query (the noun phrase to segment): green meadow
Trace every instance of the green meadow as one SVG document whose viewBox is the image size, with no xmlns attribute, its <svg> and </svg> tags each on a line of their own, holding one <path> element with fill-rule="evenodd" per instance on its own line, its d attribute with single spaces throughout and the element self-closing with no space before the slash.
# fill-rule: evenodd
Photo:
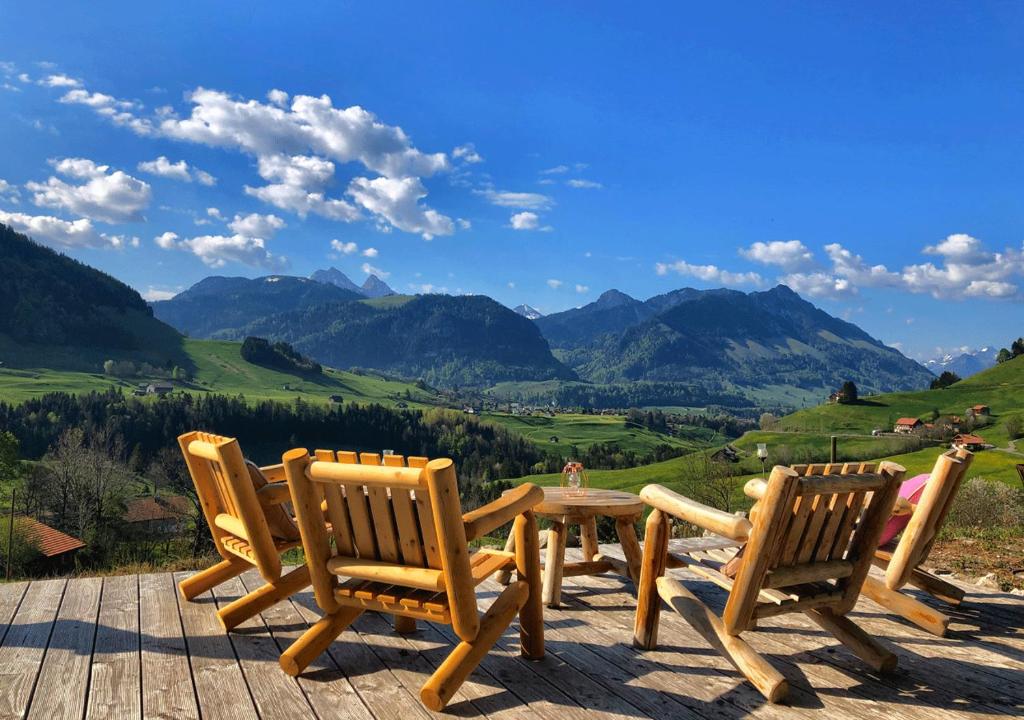
<svg viewBox="0 0 1024 720">
<path fill-rule="evenodd" d="M 327 368 L 322 375 L 290 373 L 249 363 L 240 356 L 240 342 L 196 340 L 185 338 L 182 348 L 194 367 L 192 379 L 176 384 L 185 392 L 242 395 L 249 399 L 291 401 L 297 398 L 312 402 L 327 402 L 330 395 L 340 395 L 345 402 L 376 403 L 392 407 L 404 402 L 408 407 L 426 407 L 438 404 L 437 397 L 413 384 L 383 378 L 372 374 L 359 374 Z M 115 378 L 102 373 L 46 368 L 0 366 L 0 400 L 16 403 L 50 392 L 80 393 L 114 388 L 130 393 L 138 384 L 153 379 L 145 377 Z"/>
</svg>

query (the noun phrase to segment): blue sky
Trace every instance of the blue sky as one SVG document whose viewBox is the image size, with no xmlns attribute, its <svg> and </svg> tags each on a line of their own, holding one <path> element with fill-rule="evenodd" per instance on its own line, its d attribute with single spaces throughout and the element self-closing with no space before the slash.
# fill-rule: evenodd
<svg viewBox="0 0 1024 720">
<path fill-rule="evenodd" d="M 681 286 L 765 289 L 783 280 L 810 300 L 918 358 L 954 347 L 1007 342 L 1022 331 L 1022 154 L 1024 5 L 932 3 L 917 9 L 882 4 L 779 3 L 704 7 L 662 4 L 449 3 L 437 9 L 414 3 L 311 3 L 295 8 L 179 2 L 154 9 L 138 3 L 57 4 L 6 3 L 0 11 L 0 219 L 159 298 L 210 275 L 303 274 L 334 264 L 358 282 L 374 271 L 399 291 L 483 292 L 510 306 L 525 302 L 549 312 L 589 302 L 611 286 L 642 298 Z"/>
</svg>

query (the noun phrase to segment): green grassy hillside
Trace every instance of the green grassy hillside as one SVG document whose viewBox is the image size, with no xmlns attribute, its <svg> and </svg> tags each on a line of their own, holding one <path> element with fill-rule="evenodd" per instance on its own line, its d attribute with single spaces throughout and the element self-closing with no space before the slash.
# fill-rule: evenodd
<svg viewBox="0 0 1024 720">
<path fill-rule="evenodd" d="M 298 397 L 310 401 L 326 401 L 330 395 L 339 394 L 346 401 L 375 402 L 391 406 L 403 401 L 412 408 L 438 404 L 436 397 L 412 384 L 384 379 L 373 375 L 361 375 L 325 368 L 323 375 L 288 373 L 251 364 L 241 358 L 239 342 L 184 339 L 183 349 L 192 367 L 192 380 L 181 384 L 183 391 L 240 395 L 256 400 L 270 399 L 290 401 Z M 116 387 L 128 392 L 149 378 L 114 378 L 101 373 L 53 369 L 42 366 L 46 359 L 22 357 L 18 367 L 0 366 L 0 401 L 18 402 L 49 392 L 59 391 L 77 393 Z"/>
<path fill-rule="evenodd" d="M 890 430 L 899 417 L 915 417 L 926 418 L 935 410 L 942 414 L 963 415 L 966 408 L 979 404 L 988 404 L 998 419 L 1024 412 L 1024 355 L 974 375 L 945 389 L 893 393 L 861 398 L 859 403 L 851 405 L 823 405 L 799 411 L 782 419 L 779 425 L 786 429 L 825 432 L 841 431 L 869 433 L 874 428 Z"/>
<path fill-rule="evenodd" d="M 703 428 L 689 428 L 684 436 L 679 437 L 666 435 L 643 427 L 627 426 L 624 416 L 608 416 L 581 414 L 560 414 L 553 417 L 543 416 L 521 416 L 491 413 L 483 415 L 484 419 L 497 423 L 524 436 L 546 451 L 567 453 L 572 444 L 582 450 L 595 443 L 608 442 L 618 443 L 623 449 L 645 454 L 652 452 L 656 446 L 666 444 L 690 451 L 705 447 L 716 441 L 716 432 Z M 552 442 L 551 437 L 558 437 L 558 442 Z"/>
</svg>

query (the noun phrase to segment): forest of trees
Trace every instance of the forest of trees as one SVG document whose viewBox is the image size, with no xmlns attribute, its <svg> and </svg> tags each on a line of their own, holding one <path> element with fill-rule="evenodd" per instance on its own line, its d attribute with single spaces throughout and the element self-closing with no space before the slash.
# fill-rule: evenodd
<svg viewBox="0 0 1024 720">
<path fill-rule="evenodd" d="M 317 374 L 322 374 L 322 366 L 298 352 L 289 344 L 285 342 L 271 342 L 263 338 L 248 336 L 243 341 L 240 352 L 243 359 L 254 364 L 286 371 Z"/>
<path fill-rule="evenodd" d="M 997 362 L 1002 363 L 1024 354 L 1024 337 L 1019 337 L 1012 342 L 1010 348 L 1001 348 L 997 355 Z"/>
</svg>

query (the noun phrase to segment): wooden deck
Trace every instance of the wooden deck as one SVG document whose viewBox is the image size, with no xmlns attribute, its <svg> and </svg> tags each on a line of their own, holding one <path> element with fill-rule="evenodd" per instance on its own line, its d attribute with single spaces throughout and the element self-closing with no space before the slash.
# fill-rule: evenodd
<svg viewBox="0 0 1024 720">
<path fill-rule="evenodd" d="M 660 650 L 643 653 L 631 647 L 634 602 L 631 585 L 613 576 L 566 579 L 561 610 L 545 610 L 548 656 L 537 664 L 518 658 L 518 630 L 515 623 L 449 706 L 449 713 L 460 717 L 574 720 L 588 718 L 702 718 L 721 720 L 750 716 L 775 719 L 891 717 L 901 720 L 1020 716 L 1024 711 L 1024 598 L 972 587 L 947 639 L 937 639 L 891 617 L 865 599 L 853 617 L 898 652 L 901 667 L 894 676 L 878 677 L 810 623 L 788 616 L 749 637 L 752 644 L 767 653 L 793 686 L 787 706 L 769 706 L 718 654 L 672 613 L 663 614 Z M 309 591 L 225 635 L 212 610 L 259 582 L 247 575 L 192 603 L 180 603 L 171 574 L 145 575 L 0 584 L 0 718 L 328 718 L 413 720 L 430 714 L 418 703 L 418 688 L 448 652 L 450 628 L 422 624 L 412 637 L 395 636 L 386 617 L 366 614 L 301 679 L 288 678 L 277 666 L 278 653 L 316 616 Z M 707 582 L 689 585 L 720 607 L 725 595 Z M 496 585 L 484 585 L 489 599 L 497 595 Z M 601 548 L 616 555 L 618 546 Z"/>
</svg>

